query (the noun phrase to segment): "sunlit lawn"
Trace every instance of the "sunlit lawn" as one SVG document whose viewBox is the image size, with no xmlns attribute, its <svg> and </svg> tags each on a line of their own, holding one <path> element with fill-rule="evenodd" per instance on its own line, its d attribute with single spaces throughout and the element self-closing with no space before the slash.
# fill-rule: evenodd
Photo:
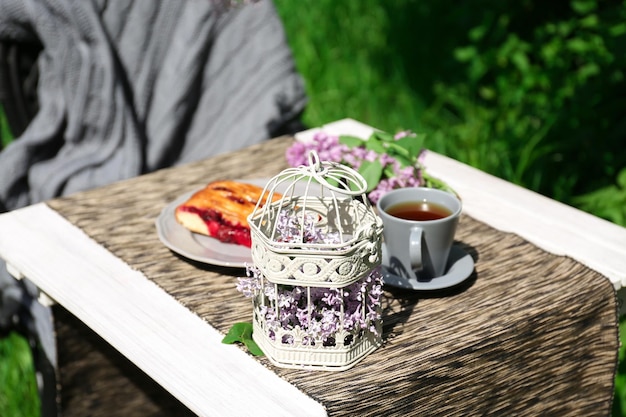
<svg viewBox="0 0 626 417">
<path fill-rule="evenodd" d="M 30 349 L 26 339 L 14 332 L 0 337 L 0 416 L 13 417 L 32 417 L 40 415 L 40 404 L 37 389 L 37 384 L 33 367 L 33 362 Z"/>
</svg>

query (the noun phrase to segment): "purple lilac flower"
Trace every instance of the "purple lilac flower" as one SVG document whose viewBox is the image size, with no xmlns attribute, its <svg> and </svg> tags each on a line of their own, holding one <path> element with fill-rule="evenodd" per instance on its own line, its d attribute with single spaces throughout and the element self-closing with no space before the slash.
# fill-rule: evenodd
<svg viewBox="0 0 626 417">
<path fill-rule="evenodd" d="M 313 140 L 309 143 L 296 142 L 287 150 L 286 157 L 288 164 L 294 167 L 308 164 L 308 154 L 310 150 L 316 150 L 321 160 L 325 160 L 347 164 L 356 170 L 360 168 L 363 161 L 373 161 L 378 160 L 384 168 L 391 167 L 394 174 L 390 177 L 383 176 L 375 188 L 368 195 L 369 200 L 374 204 L 386 193 L 395 188 L 413 187 L 423 185 L 422 166 L 425 153 L 423 149 L 417 159 L 415 166 L 411 167 L 400 168 L 398 162 L 391 156 L 387 154 L 379 154 L 362 146 L 351 148 L 339 143 L 339 137 L 320 131 L 314 135 Z M 399 132 L 393 137 L 397 140 L 415 134 L 409 130 Z"/>
<path fill-rule="evenodd" d="M 409 130 L 404 130 L 406 131 L 401 131 L 395 134 L 394 137 L 397 140 L 405 137 L 410 136 L 414 134 L 413 132 Z"/>
<path fill-rule="evenodd" d="M 310 327 L 309 326 L 309 316 L 310 318 L 308 306 L 303 308 L 298 308 L 296 314 L 296 319 L 299 324 L 304 328 Z"/>
<path fill-rule="evenodd" d="M 336 289 L 325 289 L 328 291 L 325 291 L 323 296 L 321 297 L 321 301 L 322 301 L 329 306 L 340 306 L 342 300 L 340 295 L 340 291 Z"/>
<path fill-rule="evenodd" d="M 300 142 L 296 142 L 286 150 L 286 159 L 289 165 L 293 167 L 304 165 L 307 163 L 306 157 L 308 150 L 306 144 Z"/>
<path fill-rule="evenodd" d="M 322 339 L 327 339 L 334 336 L 338 329 L 339 323 L 338 316 L 339 318 L 339 312 L 333 309 L 324 308 L 322 311 L 321 316 L 320 324 L 321 336 Z"/>
<path fill-rule="evenodd" d="M 385 178 L 380 181 L 377 187 L 368 194 L 369 199 L 374 205 L 386 193 L 391 190 L 398 188 L 413 187 L 421 186 L 423 182 L 420 169 L 411 166 L 402 168 L 396 163 L 394 165 L 394 176 L 390 178 Z"/>
<path fill-rule="evenodd" d="M 288 330 L 292 330 L 296 322 L 295 317 L 295 309 L 289 308 L 279 308 L 279 315 L 278 320 L 282 328 Z"/>
<path fill-rule="evenodd" d="M 379 159 L 382 165 L 384 166 L 391 165 L 398 162 L 394 159 L 394 158 L 387 154 L 382 154 Z"/>
<path fill-rule="evenodd" d="M 344 318 L 344 329 L 349 331 L 353 329 L 362 329 L 365 324 L 365 320 L 364 320 L 362 312 L 358 308 L 357 310 L 353 310 L 345 313 Z"/>
<path fill-rule="evenodd" d="M 321 160 L 336 162 L 341 162 L 343 155 L 348 149 L 347 145 L 340 144 L 338 136 L 329 135 L 322 130 L 314 135 L 313 140 L 308 143 L 297 142 L 286 150 L 286 159 L 289 165 L 293 167 L 308 165 L 308 155 L 310 150 L 315 150 L 318 154 Z"/>
<path fill-rule="evenodd" d="M 279 307 L 284 309 L 288 309 L 294 304 L 295 300 L 293 296 L 290 292 L 284 292 L 279 294 L 278 299 L 278 303 L 277 303 Z"/>
<path fill-rule="evenodd" d="M 341 242 L 339 232 L 324 232 L 322 228 L 317 227 L 317 223 L 318 215 L 313 213 L 306 213 L 303 215 L 290 210 L 284 209 L 279 212 L 276 224 L 277 235 L 274 239 L 279 242 L 296 243 L 312 243 L 335 244 Z M 304 217 L 304 226 L 301 225 L 299 220 Z"/>
<path fill-rule="evenodd" d="M 276 300 L 276 292 L 275 287 L 268 282 L 266 280 L 265 285 L 262 289 L 263 293 L 268 299 L 272 300 Z"/>
<path fill-rule="evenodd" d="M 382 277 L 379 267 L 363 278 L 342 289 L 315 287 L 309 288 L 310 300 L 305 287 L 293 286 L 275 285 L 264 279 L 260 270 L 253 266 L 247 266 L 246 271 L 247 278 L 240 278 L 236 288 L 246 297 L 253 297 L 262 293 L 266 303 L 259 306 L 259 312 L 264 318 L 268 328 L 268 336 L 274 341 L 279 329 L 290 330 L 298 327 L 306 331 L 308 335 L 303 341 L 304 346 L 314 344 L 316 339 L 334 344 L 335 333 L 342 327 L 347 331 L 369 329 L 376 334 L 377 330 L 376 323 L 380 318 L 380 302 L 382 294 Z M 287 219 L 282 218 L 278 221 L 281 237 L 289 241 L 300 238 L 301 226 Z M 311 226 L 315 222 L 311 221 L 311 225 L 305 227 L 308 231 L 307 236 L 315 242 L 330 240 L 328 236 Z M 292 344 L 296 341 L 291 334 L 281 337 L 281 343 Z M 292 219 L 296 216 L 288 216 Z"/>
<path fill-rule="evenodd" d="M 311 288 L 311 302 L 313 307 L 310 313 L 303 287 L 297 286 L 290 290 L 280 287 L 277 298 L 275 291 L 268 289 L 275 287 L 270 284 L 266 284 L 264 292 L 270 305 L 260 305 L 259 312 L 266 321 L 271 337 L 280 329 L 291 330 L 297 326 L 305 330 L 312 340 L 327 340 L 333 337 L 342 325 L 344 330 L 350 331 L 364 329 L 371 329 L 375 334 L 376 330 L 374 323 L 380 319 L 379 305 L 382 294 L 382 277 L 378 268 L 364 278 L 352 284 L 343 290 L 324 288 Z M 258 272 L 254 272 L 250 280 L 260 276 Z M 344 313 L 341 317 L 341 306 L 343 302 Z"/>
<path fill-rule="evenodd" d="M 277 235 L 275 239 L 280 242 L 298 242 L 302 240 L 307 240 L 302 238 L 303 234 L 303 226 L 298 221 L 298 215 L 293 213 L 293 211 L 284 209 L 279 212 L 276 223 L 276 229 Z M 304 227 L 306 230 L 307 224 L 307 219 L 305 216 L 305 223 Z"/>
<path fill-rule="evenodd" d="M 244 296 L 249 298 L 254 296 L 260 288 L 260 281 L 256 278 L 247 277 L 243 278 L 238 278 L 238 283 L 236 287 L 238 291 L 242 293 Z"/>
</svg>

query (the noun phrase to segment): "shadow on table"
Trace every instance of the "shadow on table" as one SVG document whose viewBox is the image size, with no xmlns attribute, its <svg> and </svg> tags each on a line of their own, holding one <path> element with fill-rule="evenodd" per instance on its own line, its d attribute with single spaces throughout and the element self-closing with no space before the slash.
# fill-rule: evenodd
<svg viewBox="0 0 626 417">
<path fill-rule="evenodd" d="M 61 413 L 64 417 L 106 417 L 111 416 L 140 417 L 144 416 L 159 417 L 177 416 L 188 417 L 196 415 L 87 326 L 60 305 L 54 305 L 55 329 L 59 351 L 58 364 L 58 374 L 60 390 L 59 398 Z M 47 410 L 52 415 L 52 410 Z"/>
<path fill-rule="evenodd" d="M 451 287 L 442 289 L 424 291 L 386 286 L 384 295 L 382 308 L 383 330 L 383 339 L 388 340 L 402 333 L 402 327 L 412 315 L 420 300 L 445 298 L 458 296 L 468 290 L 475 284 L 477 277 L 477 273 L 475 269 L 467 279 L 460 283 Z M 471 256 L 476 264 L 480 256 L 475 247 L 459 241 L 455 241 L 455 245 Z"/>
</svg>

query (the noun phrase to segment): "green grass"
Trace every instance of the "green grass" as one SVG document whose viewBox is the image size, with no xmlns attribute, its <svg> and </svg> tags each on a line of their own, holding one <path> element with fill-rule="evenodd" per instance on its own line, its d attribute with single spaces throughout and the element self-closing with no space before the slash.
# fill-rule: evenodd
<svg viewBox="0 0 626 417">
<path fill-rule="evenodd" d="M 339 2 L 331 0 L 307 0 L 295 2 L 281 0 L 276 3 L 286 28 L 299 70 L 304 76 L 310 104 L 305 112 L 304 122 L 312 127 L 347 117 L 351 117 L 385 130 L 393 131 L 403 128 L 415 128 L 425 104 L 407 85 L 409 78 L 404 60 L 399 59 L 392 47 L 395 43 L 394 38 L 397 34 L 397 28 L 388 13 L 384 2 L 368 0 L 356 2 Z M 419 72 L 426 63 L 416 64 L 411 71 Z"/>
<path fill-rule="evenodd" d="M 40 415 L 40 404 L 31 351 L 26 339 L 14 332 L 0 338 L 0 416 L 13 417 L 35 417 Z"/>
<path fill-rule="evenodd" d="M 621 346 L 619 350 L 619 365 L 615 381 L 615 395 L 613 405 L 613 417 L 626 416 L 626 317 L 621 317 L 619 327 L 620 338 Z"/>
<path fill-rule="evenodd" d="M 0 334 L 0 416 L 7 417 L 36 417 L 41 416 L 40 403 L 31 349 L 26 338 L 16 332 L 12 331 L 7 334 Z M 14 139 L 9 127 L 1 105 L 0 108 L 0 151 Z"/>
<path fill-rule="evenodd" d="M 1 104 L 0 107 L 0 151 L 5 147 L 13 140 L 13 136 L 10 131 L 6 117 L 4 113 Z"/>
</svg>

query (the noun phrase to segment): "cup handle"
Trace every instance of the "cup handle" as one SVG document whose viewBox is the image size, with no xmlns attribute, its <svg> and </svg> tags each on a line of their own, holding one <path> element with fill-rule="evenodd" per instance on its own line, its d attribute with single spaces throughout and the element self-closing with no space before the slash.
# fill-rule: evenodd
<svg viewBox="0 0 626 417">
<path fill-rule="evenodd" d="M 409 253 L 410 258 L 411 266 L 413 270 L 423 270 L 422 255 L 422 228 L 418 227 L 412 227 L 410 232 Z"/>
</svg>

